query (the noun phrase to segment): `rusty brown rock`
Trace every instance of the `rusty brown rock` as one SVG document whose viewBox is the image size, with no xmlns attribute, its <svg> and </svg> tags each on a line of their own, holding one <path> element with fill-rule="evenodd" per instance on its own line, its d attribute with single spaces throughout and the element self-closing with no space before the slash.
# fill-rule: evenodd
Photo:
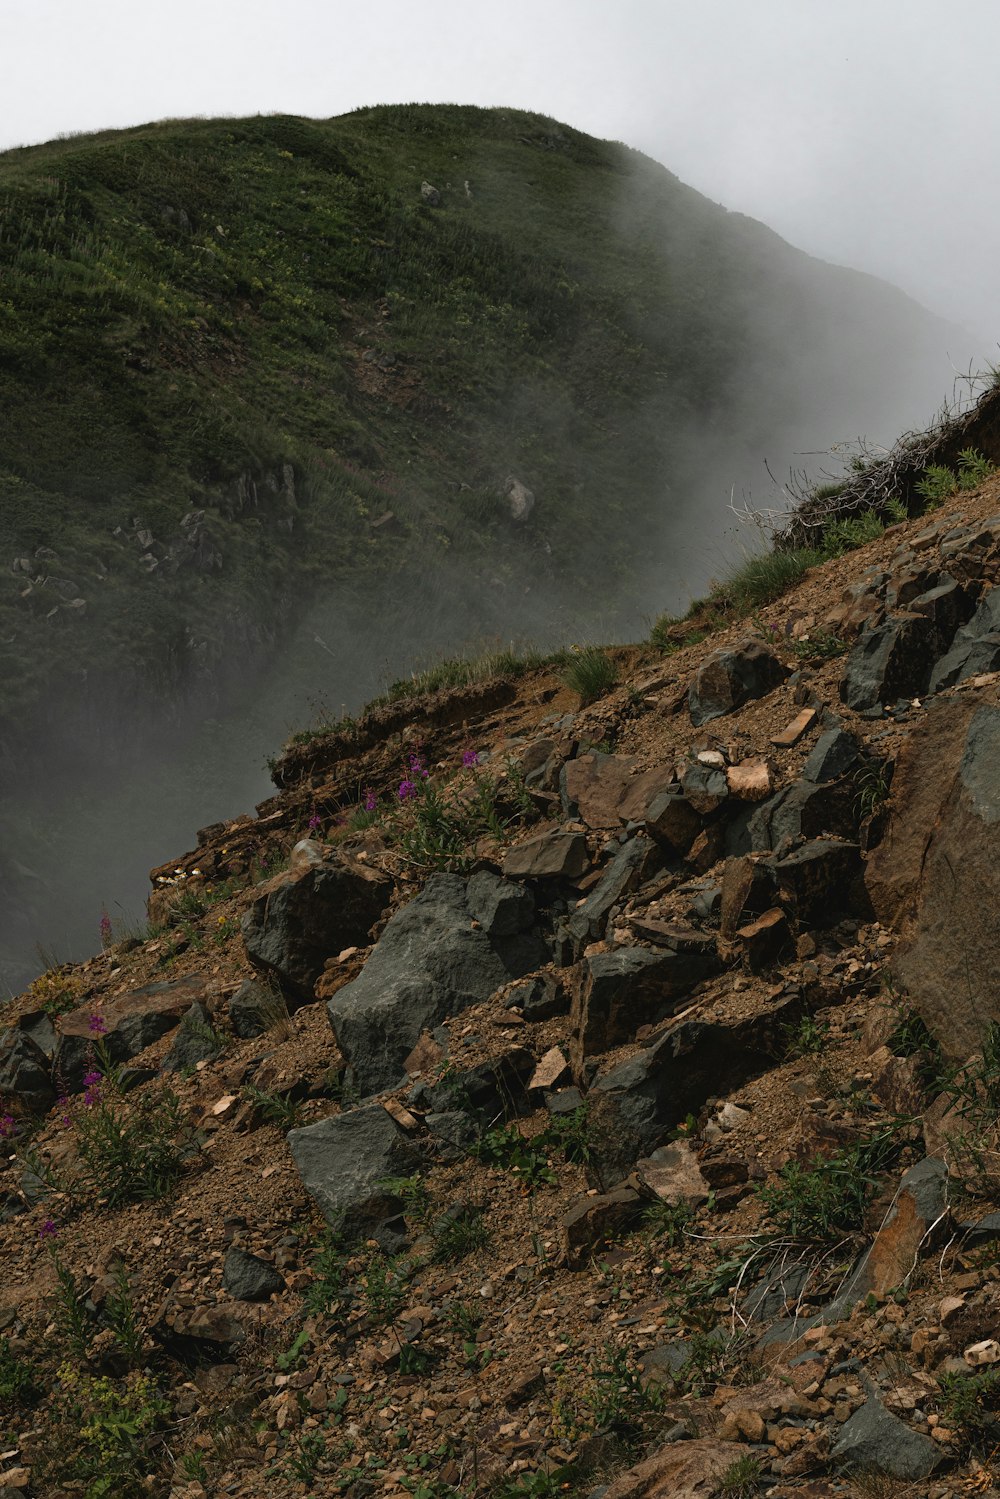
<svg viewBox="0 0 1000 1499">
<path fill-rule="evenodd" d="M 585 835 L 556 827 L 543 830 L 511 849 L 504 859 L 503 872 L 508 878 L 527 879 L 575 879 L 584 873 L 588 866 L 588 855 Z"/>
<path fill-rule="evenodd" d="M 892 962 L 900 984 L 946 1052 L 954 1058 L 967 1058 L 980 1047 L 987 1025 L 1000 1020 L 1000 991 L 996 983 L 996 956 L 1000 948 L 1000 694 L 995 686 L 932 703 L 900 753 L 893 777 L 891 811 L 885 836 L 870 856 L 864 877 L 878 918 L 902 936 Z"/>
<path fill-rule="evenodd" d="M 561 1221 L 562 1251 L 564 1262 L 571 1268 L 579 1267 L 595 1248 L 633 1221 L 641 1211 L 643 1199 L 634 1188 L 623 1185 L 607 1193 L 584 1198 L 564 1214 Z"/>
<path fill-rule="evenodd" d="M 703 1438 L 668 1445 L 621 1474 L 604 1492 L 604 1499 L 710 1499 L 718 1493 L 718 1486 L 727 1470 L 741 1453 L 741 1444 Z"/>
</svg>

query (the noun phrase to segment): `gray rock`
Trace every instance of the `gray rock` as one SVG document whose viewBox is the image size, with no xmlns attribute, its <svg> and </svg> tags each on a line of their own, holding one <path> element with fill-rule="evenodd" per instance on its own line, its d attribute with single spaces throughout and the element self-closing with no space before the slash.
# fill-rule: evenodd
<svg viewBox="0 0 1000 1499">
<path fill-rule="evenodd" d="M 518 1047 L 469 1069 L 453 1071 L 428 1090 L 431 1112 L 435 1114 L 458 1111 L 465 1114 L 480 1130 L 502 1124 L 512 1117 L 532 1111 L 525 1087 L 535 1068 L 535 1059 L 527 1049 Z"/>
<path fill-rule="evenodd" d="M 221 1039 L 213 1029 L 210 1016 L 202 1004 L 196 1001 L 181 1022 L 173 1042 L 162 1064 L 163 1072 L 193 1070 L 198 1062 L 211 1059 L 218 1054 L 221 1048 Z"/>
<path fill-rule="evenodd" d="M 996 670 L 1000 655 L 1000 589 L 995 588 L 985 595 L 972 617 L 956 631 L 948 652 L 934 665 L 927 689 L 934 693 L 978 673 Z"/>
<path fill-rule="evenodd" d="M 701 816 L 707 816 L 723 805 L 730 795 L 725 770 L 715 766 L 695 762 L 687 766 L 681 778 L 681 785 L 683 792 L 694 811 Z"/>
<path fill-rule="evenodd" d="M 881 1472 L 896 1478 L 913 1481 L 927 1478 L 943 1461 L 944 1453 L 930 1438 L 913 1430 L 886 1409 L 877 1398 L 871 1397 L 844 1423 L 830 1457 L 844 1468 Z"/>
<path fill-rule="evenodd" d="M 513 937 L 530 929 L 534 920 L 535 904 L 531 891 L 522 885 L 499 879 L 489 872 L 480 872 L 470 877 L 466 889 L 466 901 L 473 918 L 479 921 L 487 936 L 491 938 Z"/>
<path fill-rule="evenodd" d="M 458 1159 L 470 1152 L 480 1137 L 480 1131 L 475 1122 L 467 1113 L 456 1109 L 450 1109 L 439 1112 L 431 1112 L 425 1116 L 424 1122 L 429 1132 L 438 1143 L 439 1153 L 445 1159 L 451 1160 Z"/>
<path fill-rule="evenodd" d="M 677 788 L 664 791 L 654 798 L 648 807 L 644 822 L 647 831 L 657 843 L 678 857 L 685 857 L 701 828 L 702 819 L 681 790 Z"/>
<path fill-rule="evenodd" d="M 51 1080 L 49 1062 L 44 1052 L 28 1035 L 16 1029 L 12 1028 L 0 1034 L 0 1097 L 15 1099 L 30 1113 L 45 1113 L 53 1103 L 56 1095 Z"/>
<path fill-rule="evenodd" d="M 862 753 L 860 743 L 855 735 L 838 726 L 827 729 L 821 734 L 803 766 L 803 777 L 812 783 L 819 784 L 838 779 L 856 766 Z"/>
<path fill-rule="evenodd" d="M 405 1134 L 379 1104 L 360 1108 L 288 1132 L 287 1141 L 302 1182 L 319 1207 L 331 1228 L 350 1242 L 374 1237 L 387 1252 L 396 1252 L 406 1240 L 401 1199 L 383 1184 L 386 1180 L 411 1174 L 419 1162 L 419 1155 Z"/>
<path fill-rule="evenodd" d="M 50 1058 L 54 1053 L 56 1042 L 56 1033 L 50 1016 L 43 1010 L 22 1014 L 17 1021 L 17 1028 L 25 1034 Z"/>
<path fill-rule="evenodd" d="M 639 834 L 628 841 L 613 859 L 600 880 L 581 905 L 575 909 L 565 923 L 566 929 L 572 941 L 581 946 L 603 937 L 609 912 L 624 894 L 636 888 L 644 876 L 649 872 L 655 845 L 645 835 Z"/>
<path fill-rule="evenodd" d="M 960 1226 L 962 1233 L 962 1249 L 971 1249 L 994 1243 L 1000 1238 L 1000 1213 L 992 1213 L 974 1221 L 963 1222 Z"/>
<path fill-rule="evenodd" d="M 267 1300 L 271 1295 L 285 1289 L 285 1280 L 269 1262 L 236 1247 L 231 1247 L 225 1257 L 222 1280 L 224 1289 L 236 1300 L 251 1302 Z"/>
<path fill-rule="evenodd" d="M 639 1026 L 665 1018 L 696 985 L 719 970 L 715 953 L 679 952 L 670 949 L 654 951 L 644 947 L 623 947 L 585 957 L 576 969 L 573 986 L 571 1057 L 578 1073 L 585 1058 L 633 1039 Z"/>
<path fill-rule="evenodd" d="M 713 652 L 696 672 L 689 687 L 688 703 L 692 724 L 698 726 L 729 713 L 749 701 L 766 695 L 789 675 L 788 670 L 775 655 L 759 642 L 748 640 L 736 648 Z"/>
<path fill-rule="evenodd" d="M 563 989 L 552 974 L 545 973 L 532 978 L 510 990 L 505 1002 L 507 1008 L 520 1008 L 526 1020 L 539 1021 L 566 1012 L 569 1007 L 569 1000 Z"/>
<path fill-rule="evenodd" d="M 388 906 L 393 889 L 390 878 L 354 860 L 340 857 L 300 868 L 270 884 L 249 909 L 241 924 L 248 958 L 256 968 L 274 976 L 292 1002 L 311 1002 L 315 983 L 322 972 L 326 961 L 346 947 L 367 945 L 371 928 Z"/>
<path fill-rule="evenodd" d="M 934 627 L 926 615 L 900 614 L 888 618 L 881 624 L 863 629 L 847 660 L 840 690 L 841 699 L 851 708 L 858 711 L 922 693 L 930 676 L 934 647 Z"/>
<path fill-rule="evenodd" d="M 287 1008 L 284 998 L 279 991 L 258 980 L 246 980 L 230 998 L 228 1008 L 230 1023 L 236 1035 L 242 1039 L 250 1039 L 265 1033 L 273 1024 L 282 1011 L 287 1014 Z"/>
<path fill-rule="evenodd" d="M 457 875 L 433 875 L 419 894 L 392 917 L 359 977 L 339 990 L 327 1004 L 330 1023 L 357 1087 L 366 1095 L 397 1083 L 403 1076 L 403 1063 L 424 1030 L 433 1031 L 443 1020 L 489 998 L 501 985 L 542 965 L 550 956 L 543 942 L 529 931 L 509 931 L 515 918 L 529 923 L 532 908 L 522 888 L 485 873 L 474 877 L 476 908 L 507 934 L 491 937 L 483 927 L 474 927 L 467 882 Z"/>
</svg>

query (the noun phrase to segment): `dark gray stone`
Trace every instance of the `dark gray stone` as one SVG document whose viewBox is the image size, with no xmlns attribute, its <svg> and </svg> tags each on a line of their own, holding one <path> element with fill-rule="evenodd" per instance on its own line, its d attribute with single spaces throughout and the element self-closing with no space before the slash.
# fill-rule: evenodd
<svg viewBox="0 0 1000 1499">
<path fill-rule="evenodd" d="M 587 843 L 584 834 L 560 828 L 554 828 L 538 834 L 513 848 L 505 857 L 503 868 L 505 876 L 522 879 L 575 879 L 584 873 L 588 865 Z"/>
<path fill-rule="evenodd" d="M 1000 1213 L 991 1213 L 975 1221 L 963 1222 L 960 1226 L 962 1233 L 962 1248 L 967 1249 L 977 1248 L 1000 1240 Z"/>
<path fill-rule="evenodd" d="M 17 1022 L 18 1029 L 32 1040 L 50 1059 L 54 1053 L 56 1044 L 56 1033 L 50 1017 L 43 1009 L 21 1015 Z"/>
<path fill-rule="evenodd" d="M 163 1072 L 193 1070 L 200 1061 L 209 1060 L 217 1055 L 221 1049 L 221 1039 L 215 1032 L 208 1012 L 201 1003 L 195 1002 L 180 1024 L 173 1042 L 162 1064 Z"/>
<path fill-rule="evenodd" d="M 757 641 L 749 640 L 737 648 L 718 651 L 709 656 L 693 677 L 688 691 L 688 703 L 692 724 L 698 726 L 727 714 L 751 700 L 764 696 L 781 683 L 789 674 L 788 670 L 773 653 Z"/>
<path fill-rule="evenodd" d="M 567 1012 L 570 1000 L 553 974 L 547 973 L 532 978 L 510 990 L 505 1001 L 506 1008 L 519 1008 L 526 1020 L 539 1021 Z"/>
<path fill-rule="evenodd" d="M 426 1115 L 424 1122 L 429 1132 L 438 1143 L 438 1153 L 446 1160 L 458 1159 L 470 1152 L 480 1138 L 480 1131 L 475 1121 L 466 1113 L 457 1109 L 447 1109 L 440 1112 L 432 1112 Z"/>
<path fill-rule="evenodd" d="M 32 1113 L 45 1113 L 55 1100 L 55 1091 L 52 1085 L 49 1062 L 44 1052 L 27 1034 L 12 1028 L 0 1034 L 0 1098 L 16 1099 L 21 1106 Z"/>
<path fill-rule="evenodd" d="M 261 894 L 242 919 L 242 932 L 247 954 L 255 968 L 274 976 L 292 1002 L 309 1002 L 326 961 L 348 946 L 366 946 L 372 927 L 388 906 L 393 890 L 389 877 L 342 857 L 296 871 Z"/>
<path fill-rule="evenodd" d="M 944 1458 L 942 1451 L 929 1437 L 914 1431 L 885 1408 L 877 1398 L 871 1396 L 845 1423 L 831 1452 L 831 1458 L 844 1468 L 881 1472 L 890 1476 L 910 1481 L 925 1479 L 940 1465 Z"/>
<path fill-rule="evenodd" d="M 654 850 L 651 840 L 643 834 L 638 834 L 627 842 L 613 859 L 600 880 L 581 905 L 574 910 L 565 923 L 566 929 L 571 939 L 580 946 L 603 937 L 609 912 L 622 896 L 636 888 L 648 872 Z"/>
<path fill-rule="evenodd" d="M 419 1155 L 409 1139 L 380 1104 L 359 1108 L 289 1132 L 286 1138 L 303 1185 L 316 1202 L 330 1227 L 349 1241 L 374 1237 L 387 1252 L 396 1252 L 406 1241 L 402 1200 L 383 1184 L 386 1180 L 411 1174 L 419 1163 Z"/>
<path fill-rule="evenodd" d="M 681 781 L 682 790 L 694 811 L 701 816 L 707 816 L 723 805 L 729 796 L 728 783 L 724 769 L 696 761 L 685 768 Z"/>
<path fill-rule="evenodd" d="M 466 889 L 466 898 L 469 910 L 490 938 L 512 937 L 531 929 L 535 914 L 534 896 L 525 886 L 502 879 L 488 872 L 480 872 L 470 877 Z"/>
<path fill-rule="evenodd" d="M 911 697 L 924 691 L 930 675 L 934 650 L 934 627 L 926 615 L 902 614 L 889 617 L 881 624 L 863 629 L 847 660 L 840 690 L 842 700 L 851 708 L 857 711 L 894 701 L 901 696 Z"/>
<path fill-rule="evenodd" d="M 453 1071 L 427 1091 L 432 1114 L 458 1110 L 467 1115 L 480 1129 L 491 1128 L 515 1116 L 531 1111 L 532 1106 L 527 1099 L 526 1085 L 535 1067 L 535 1059 L 526 1048 L 513 1048 L 509 1052 L 469 1069 Z"/>
<path fill-rule="evenodd" d="M 996 670 L 1000 657 L 1000 589 L 994 588 L 984 596 L 971 618 L 955 632 L 950 648 L 934 666 L 928 685 L 929 692 L 934 693 L 976 674 Z"/>
<path fill-rule="evenodd" d="M 766 861 L 776 886 L 780 904 L 801 923 L 828 927 L 854 906 L 857 885 L 863 868 L 859 845 L 853 842 L 838 842 L 828 839 L 815 839 L 784 857 Z"/>
<path fill-rule="evenodd" d="M 831 727 L 821 734 L 803 766 L 804 779 L 818 785 L 838 779 L 857 765 L 861 754 L 861 746 L 856 736 L 840 727 Z"/>
<path fill-rule="evenodd" d="M 231 1247 L 226 1254 L 223 1269 L 223 1288 L 237 1300 L 252 1302 L 267 1300 L 272 1294 L 285 1290 L 285 1280 L 269 1262 L 236 1247 Z"/>
<path fill-rule="evenodd" d="M 666 1018 L 695 985 L 718 972 L 719 962 L 714 950 L 708 953 L 655 950 L 635 946 L 596 953 L 582 959 L 574 977 L 571 1052 L 575 1068 L 581 1067 L 584 1057 L 597 1054 L 633 1039 L 639 1026 Z"/>
<path fill-rule="evenodd" d="M 702 820 L 682 791 L 678 788 L 664 791 L 654 798 L 649 805 L 644 823 L 646 830 L 656 842 L 678 857 L 685 857 L 702 826 Z"/>
<path fill-rule="evenodd" d="M 544 943 L 528 930 L 491 938 L 483 927 L 474 927 L 465 880 L 456 875 L 433 875 L 419 894 L 392 917 L 358 978 L 338 991 L 326 1004 L 330 1022 L 356 1086 L 366 1095 L 399 1082 L 403 1075 L 403 1063 L 424 1030 L 433 1031 L 443 1020 L 489 998 L 502 985 L 544 964 L 550 955 Z M 491 899 L 495 900 L 496 918 L 509 930 L 515 912 L 524 922 L 530 921 L 531 905 L 523 899 L 524 891 L 492 875 L 475 876 L 477 909 L 489 912 Z M 516 892 L 510 902 L 504 897 L 507 887 Z"/>
<path fill-rule="evenodd" d="M 850 838 L 857 830 L 857 796 L 851 783 L 845 780 L 835 784 L 818 785 L 803 779 L 794 782 L 760 805 L 753 814 L 748 825 L 752 851 L 759 852 L 778 849 L 784 842 L 814 837 L 826 833 Z"/>
<path fill-rule="evenodd" d="M 273 1023 L 279 1011 L 287 1011 L 285 1001 L 279 990 L 257 980 L 246 980 L 230 998 L 228 1009 L 230 1023 L 235 1034 L 242 1039 L 250 1039 L 265 1033 Z"/>
<path fill-rule="evenodd" d="M 544 1094 L 544 1104 L 549 1113 L 558 1118 L 573 1113 L 584 1105 L 584 1097 L 578 1088 L 571 1086 L 555 1092 L 548 1092 Z"/>
</svg>

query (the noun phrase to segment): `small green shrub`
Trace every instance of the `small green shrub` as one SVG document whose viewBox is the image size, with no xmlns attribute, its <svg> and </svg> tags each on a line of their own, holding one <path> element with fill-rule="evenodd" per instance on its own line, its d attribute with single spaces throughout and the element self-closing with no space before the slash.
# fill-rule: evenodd
<svg viewBox="0 0 1000 1499">
<path fill-rule="evenodd" d="M 401 1257 L 388 1258 L 380 1252 L 374 1252 L 368 1262 L 366 1270 L 360 1281 L 360 1299 L 366 1315 L 371 1322 L 377 1325 L 392 1322 L 403 1306 L 411 1268 L 408 1262 Z"/>
<path fill-rule="evenodd" d="M 13 1354 L 7 1337 L 0 1338 L 0 1412 L 7 1416 L 13 1408 L 22 1408 L 33 1404 L 42 1394 L 41 1386 L 35 1371 L 30 1364 Z"/>
<path fill-rule="evenodd" d="M 693 1208 L 688 1204 L 682 1202 L 673 1204 L 658 1198 L 643 1210 L 641 1221 L 646 1229 L 671 1248 L 675 1248 L 684 1242 L 687 1226 L 695 1216 Z"/>
<path fill-rule="evenodd" d="M 939 1377 L 939 1413 L 943 1424 L 955 1433 L 964 1447 L 978 1448 L 987 1443 L 994 1444 L 1000 1436 L 1000 1370 L 992 1367 L 975 1372 L 944 1372 Z"/>
<path fill-rule="evenodd" d="M 116 1344 L 130 1369 L 136 1369 L 141 1366 L 143 1359 L 144 1332 L 137 1315 L 127 1269 L 123 1261 L 118 1260 L 113 1271 L 114 1290 L 108 1296 L 106 1306 L 106 1321 L 114 1336 Z"/>
<path fill-rule="evenodd" d="M 497 1166 L 514 1174 L 530 1189 L 542 1185 L 555 1185 L 558 1179 L 549 1159 L 552 1143 L 546 1131 L 530 1140 L 524 1138 L 514 1126 L 505 1126 L 487 1132 L 477 1144 L 473 1152 L 486 1164 Z"/>
<path fill-rule="evenodd" d="M 298 1126 L 300 1112 L 299 1103 L 287 1095 L 259 1089 L 250 1084 L 243 1084 L 242 1096 L 253 1105 L 255 1114 L 264 1121 L 274 1125 L 285 1132 Z"/>
<path fill-rule="evenodd" d="M 862 821 L 874 816 L 888 799 L 891 788 L 893 769 L 891 761 L 868 763 L 861 769 L 855 781 L 856 791 L 855 810 Z"/>
<path fill-rule="evenodd" d="M 318 1250 L 310 1266 L 314 1279 L 304 1295 L 304 1304 L 307 1312 L 314 1315 L 327 1315 L 344 1299 L 347 1283 L 347 1256 L 343 1246 L 335 1235 L 328 1230 L 319 1241 Z"/>
<path fill-rule="evenodd" d="M 486 1247 L 491 1240 L 485 1217 L 479 1212 L 469 1211 L 456 1216 L 442 1218 L 435 1227 L 433 1235 L 434 1241 L 433 1258 L 440 1262 L 460 1260 L 476 1250 Z"/>
<path fill-rule="evenodd" d="M 810 1167 L 793 1160 L 782 1166 L 777 1184 L 759 1187 L 758 1194 L 779 1233 L 823 1244 L 856 1232 L 863 1227 L 865 1210 L 876 1183 L 876 1173 L 884 1168 L 899 1146 L 898 1131 L 889 1128 L 829 1158 L 815 1157 Z"/>
<path fill-rule="evenodd" d="M 753 1499 L 761 1492 L 764 1481 L 764 1467 L 762 1461 L 748 1453 L 733 1461 L 725 1471 L 711 1495 L 711 1499 Z"/>
<path fill-rule="evenodd" d="M 581 706 L 586 706 L 596 701 L 612 689 L 618 681 L 618 670 L 615 662 L 598 646 L 589 646 L 574 652 L 562 673 L 562 680 L 567 687 L 578 694 Z"/>
<path fill-rule="evenodd" d="M 94 1193 L 114 1208 L 127 1202 L 157 1199 L 166 1195 L 180 1178 L 191 1146 L 191 1131 L 184 1121 L 179 1097 L 166 1087 L 131 1101 L 127 1106 L 111 1087 L 105 1089 L 97 1101 L 76 1116 L 77 1148 L 85 1182 Z"/>
<path fill-rule="evenodd" d="M 821 1052 L 826 1045 L 829 1035 L 829 1025 L 824 1022 L 818 1022 L 812 1015 L 803 1015 L 797 1024 L 789 1024 L 782 1029 L 785 1042 L 785 1058 L 789 1060 Z"/>
<path fill-rule="evenodd" d="M 638 1372 L 631 1363 L 627 1351 L 606 1345 L 602 1359 L 593 1367 L 591 1384 L 585 1395 L 585 1402 L 590 1409 L 597 1429 L 628 1437 L 640 1430 L 649 1417 L 662 1409 L 663 1392 L 652 1384 L 644 1385 Z"/>
<path fill-rule="evenodd" d="M 679 623 L 677 617 L 667 613 L 663 613 L 656 619 L 650 632 L 649 640 L 651 645 L 665 654 L 675 652 L 679 647 L 668 632 Z"/>
<path fill-rule="evenodd" d="M 885 530 L 885 525 L 879 514 L 872 510 L 862 510 L 853 515 L 836 520 L 826 527 L 822 534 L 821 549 L 825 557 L 834 558 L 879 538 Z"/>
<path fill-rule="evenodd" d="M 922 478 L 915 485 L 916 492 L 925 500 L 928 509 L 936 508 L 941 502 L 957 492 L 975 489 L 996 471 L 994 464 L 975 448 L 966 448 L 958 454 L 957 471 L 940 464 L 927 465 Z"/>
</svg>

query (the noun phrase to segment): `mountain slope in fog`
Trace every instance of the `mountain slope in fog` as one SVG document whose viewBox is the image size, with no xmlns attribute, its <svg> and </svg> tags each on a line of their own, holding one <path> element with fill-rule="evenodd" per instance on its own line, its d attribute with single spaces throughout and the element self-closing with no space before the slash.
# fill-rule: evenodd
<svg viewBox="0 0 1000 1499">
<path fill-rule="evenodd" d="M 893 437 L 900 421 L 929 414 L 948 386 L 947 329 L 889 286 L 802 256 L 757 223 L 717 207 L 640 154 L 521 111 L 404 105 L 318 122 L 291 117 L 169 122 L 7 152 L 0 160 L 0 747 L 62 714 L 74 694 L 103 706 L 82 724 L 85 741 L 112 719 L 117 740 L 138 692 L 163 700 L 232 672 L 234 662 L 263 661 L 308 601 L 422 577 L 455 560 L 483 614 L 461 629 L 504 625 L 533 587 L 532 630 L 581 631 L 596 608 L 634 619 L 638 581 L 663 538 L 698 531 L 705 493 L 742 477 L 745 464 L 863 431 Z M 534 494 L 530 514 L 512 478 Z"/>
</svg>

